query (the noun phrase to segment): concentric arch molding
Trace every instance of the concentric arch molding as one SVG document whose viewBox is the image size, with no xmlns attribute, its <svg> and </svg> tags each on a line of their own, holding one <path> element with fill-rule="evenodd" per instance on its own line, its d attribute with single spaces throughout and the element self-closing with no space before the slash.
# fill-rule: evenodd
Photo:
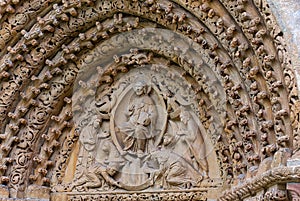
<svg viewBox="0 0 300 201">
<path fill-rule="evenodd" d="M 119 170 L 135 167 L 140 171 L 141 183 L 146 182 L 139 190 L 159 187 L 158 183 L 165 173 L 156 164 L 160 159 L 149 152 L 165 153 L 161 150 L 168 147 L 166 140 L 176 133 L 185 146 L 174 149 L 179 143 L 173 144 L 174 151 L 168 156 L 179 155 L 177 166 L 188 165 L 188 173 L 178 174 L 188 182 L 175 184 L 167 175 L 161 190 L 187 192 L 186 196 L 194 196 L 193 192 L 205 199 L 216 199 L 222 190 L 244 185 L 249 181 L 254 181 L 266 172 L 286 165 L 286 160 L 290 157 L 296 158 L 299 147 L 299 104 L 295 78 L 283 35 L 265 0 L 249 0 L 227 1 L 220 0 L 184 1 L 151 0 L 139 1 L 39 1 L 3 1 L 0 5 L 0 75 L 1 83 L 0 112 L 1 146 L 0 157 L 1 193 L 3 198 L 49 198 L 51 193 L 74 194 L 70 187 L 77 174 L 77 188 L 87 192 L 103 188 L 106 181 L 109 187 L 130 196 L 131 189 L 121 185 L 125 177 L 108 171 L 109 161 L 97 161 L 107 166 L 97 166 L 95 181 L 104 181 L 101 187 L 85 186 L 88 181 L 82 182 L 84 177 L 78 176 L 81 170 L 89 171 L 88 167 L 78 169 L 79 158 L 94 151 L 82 152 L 85 141 L 83 133 L 87 128 L 86 122 L 98 122 L 101 132 L 109 124 L 108 133 L 116 128 L 112 143 L 116 146 L 121 158 L 127 158 L 127 162 L 119 159 Z M 127 103 L 145 103 L 149 106 L 143 126 L 136 126 L 139 131 L 128 131 L 129 122 L 125 114 Z M 123 89 L 129 93 L 118 93 L 118 87 L 123 79 L 137 70 L 153 75 L 146 84 L 137 84 L 149 89 L 144 98 L 134 94 L 136 79 L 129 79 L 132 83 Z M 196 136 L 195 144 L 183 137 L 184 131 L 189 131 L 188 137 Z M 201 175 L 196 180 L 187 177 L 192 172 Z M 184 114 L 189 117 L 190 124 L 184 128 Z M 128 165 L 142 160 L 146 165 Z M 138 159 L 128 162 L 129 153 Z M 101 142 L 91 139 L 91 149 L 96 144 Z M 160 122 L 161 126 L 155 127 L 151 122 Z M 110 137 L 98 134 L 99 139 L 105 139 Z M 171 163 L 164 168 L 172 172 Z M 206 146 L 200 146 L 200 135 Z M 176 200 L 185 194 L 174 194 Z M 120 106 L 115 108 L 114 96 Z M 158 76 L 160 72 L 165 72 L 164 78 Z M 135 136 L 149 136 L 140 140 Z M 101 114 L 92 116 L 93 110 Z M 196 147 L 203 155 L 195 153 Z M 155 182 L 146 183 L 150 177 Z M 76 117 L 88 117 L 85 121 Z M 142 113 L 131 110 L 134 115 Z M 112 117 L 120 122 L 114 124 Z M 143 153 L 148 155 L 150 159 L 145 159 Z M 189 150 L 183 153 L 174 150 Z M 154 138 L 154 149 L 150 148 Z M 151 167 L 151 173 L 144 173 Z M 89 102 L 91 96 L 95 101 Z"/>
</svg>

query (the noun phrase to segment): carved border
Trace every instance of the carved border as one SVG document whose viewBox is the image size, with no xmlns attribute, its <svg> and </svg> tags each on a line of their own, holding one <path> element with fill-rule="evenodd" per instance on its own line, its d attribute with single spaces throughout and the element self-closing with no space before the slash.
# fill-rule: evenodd
<svg viewBox="0 0 300 201">
<path fill-rule="evenodd" d="M 275 184 L 284 184 L 290 182 L 295 182 L 299 181 L 300 177 L 300 167 L 279 167 L 268 171 L 253 179 L 247 181 L 238 187 L 232 187 L 230 191 L 225 191 L 220 197 L 218 200 L 222 201 L 237 200 L 251 196 L 256 192 L 260 192 L 259 191 Z"/>
<path fill-rule="evenodd" d="M 71 201 L 96 200 L 101 200 L 105 201 L 114 200 L 130 200 L 134 201 L 151 200 L 179 200 L 183 201 L 188 200 L 193 200 L 206 201 L 207 199 L 207 190 L 201 189 L 195 190 L 191 190 L 182 191 L 174 190 L 163 191 L 141 192 L 134 192 L 130 193 L 124 192 L 107 192 L 91 194 L 92 193 L 86 194 L 67 193 L 67 200 L 69 201 L 73 200 Z"/>
</svg>

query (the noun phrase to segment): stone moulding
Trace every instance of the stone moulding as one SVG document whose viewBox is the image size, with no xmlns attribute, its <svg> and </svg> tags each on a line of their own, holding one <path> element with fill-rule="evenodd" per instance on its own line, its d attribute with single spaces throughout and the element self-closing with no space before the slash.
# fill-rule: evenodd
<svg viewBox="0 0 300 201">
<path fill-rule="evenodd" d="M 53 196 L 53 200 L 56 201 L 60 200 L 65 198 L 66 200 L 70 201 L 97 200 L 102 201 L 117 200 L 121 200 L 119 201 L 126 200 L 138 201 L 149 200 L 183 200 L 181 201 L 190 200 L 198 200 L 203 201 L 207 200 L 207 189 L 196 189 L 198 190 L 194 190 L 178 191 L 177 190 L 171 191 L 164 191 L 142 192 L 137 192 L 139 191 L 129 193 L 127 192 L 106 192 L 98 193 L 100 192 L 90 193 L 65 193 L 64 195 L 60 194 L 58 196 L 56 200 L 56 193 L 52 194 Z"/>
<path fill-rule="evenodd" d="M 112 142 L 107 135 L 100 136 L 103 143 L 117 145 L 118 152 L 141 156 L 150 152 L 154 133 L 162 134 L 155 138 L 155 149 L 159 154 L 148 160 L 144 159 L 149 165 L 137 166 L 140 171 L 153 166 L 155 170 L 166 173 L 154 165 L 161 158 L 161 136 L 167 136 L 166 147 L 172 143 L 173 138 L 158 130 L 180 131 L 179 136 L 184 136 L 188 126 L 183 121 L 185 114 L 189 119 L 189 112 L 195 120 L 193 127 L 197 125 L 204 137 L 206 132 L 214 154 L 207 162 L 214 161 L 208 166 L 201 164 L 201 160 L 197 159 L 192 163 L 196 155 L 192 142 L 185 139 L 181 142 L 188 142 L 190 169 L 202 166 L 203 178 L 215 168 L 214 172 L 221 177 L 223 186 L 218 187 L 219 192 L 229 186 L 230 190 L 221 195 L 220 200 L 262 200 L 287 200 L 285 183 L 299 181 L 299 167 L 285 167 L 287 159 L 300 153 L 300 112 L 300 104 L 296 82 L 300 80 L 294 74 L 295 62 L 290 60 L 292 54 L 287 51 L 289 44 L 285 45 L 286 33 L 282 32 L 271 12 L 266 0 L 81 0 L 0 0 L 0 185 L 0 200 L 16 199 L 21 201 L 26 198 L 53 199 L 50 194 L 58 184 L 69 184 L 72 173 L 77 161 L 70 157 L 78 149 L 80 141 L 89 145 L 89 139 L 85 142 L 83 133 L 75 132 L 74 111 L 86 110 L 79 103 L 77 108 L 72 107 L 73 87 L 80 71 L 101 54 L 111 65 L 104 64 L 97 67 L 99 82 L 99 98 L 102 102 L 98 104 L 101 114 L 102 128 L 113 130 L 112 126 L 117 125 L 119 130 L 112 135 Z M 119 125 L 114 122 L 131 123 L 123 116 L 119 122 L 109 119 L 104 106 L 111 105 L 113 101 L 104 102 L 114 97 L 122 88 L 112 88 L 115 92 L 100 91 L 118 79 L 137 66 L 141 67 L 147 64 L 162 74 L 161 65 L 166 66 L 166 75 L 174 80 L 174 75 L 169 69 L 174 69 L 185 81 L 193 91 L 186 95 L 196 101 L 192 106 L 185 107 L 188 113 L 182 113 L 182 121 L 178 115 L 177 105 L 186 106 L 174 95 L 177 89 L 167 89 L 172 83 L 163 78 L 149 91 L 144 99 L 152 107 L 156 102 L 172 115 L 164 125 L 170 125 L 170 128 L 162 129 L 166 126 L 152 126 L 165 117 L 153 118 L 149 109 L 143 117 L 147 117 L 140 128 L 140 135 L 152 134 L 139 142 L 133 136 L 125 137 L 128 126 Z M 95 189 L 84 178 L 92 175 L 96 181 L 105 176 L 112 183 L 116 181 L 124 182 L 125 177 L 118 175 L 115 169 L 131 170 L 130 164 L 133 160 L 116 161 L 108 160 L 112 168 L 100 157 L 103 166 L 96 166 L 95 171 L 99 174 L 83 174 L 72 187 L 81 191 L 80 186 L 87 183 L 91 194 Z M 200 190 L 195 193 L 189 188 L 180 192 L 173 192 L 170 187 L 171 193 L 165 197 L 170 200 L 205 200 L 210 198 L 205 191 Z M 164 192 L 153 195 L 148 192 L 134 193 L 139 189 L 118 195 L 112 194 L 114 200 L 123 200 L 159 199 Z M 111 195 L 94 194 L 90 195 L 63 191 L 64 200 L 105 200 Z M 141 182 L 134 186 L 119 185 L 128 191 L 137 186 L 141 189 L 154 186 L 147 183 L 151 179 L 143 172 Z M 127 87 L 129 94 L 119 94 L 120 104 L 125 108 L 125 102 L 133 97 L 132 87 Z M 93 84 L 93 80 L 79 80 L 79 86 L 84 89 Z M 80 159 L 93 158 L 93 151 L 86 150 L 80 155 Z M 78 95 L 80 103 L 85 101 L 82 97 L 93 96 L 88 89 Z M 126 40 L 135 44 L 133 49 L 123 50 Z M 130 38 L 126 32 L 139 33 Z M 178 40 L 174 35 L 180 35 L 185 40 Z M 117 116 L 123 112 L 116 107 Z M 93 169 L 95 164 L 91 162 L 88 167 Z M 213 198 L 215 199 L 221 194 L 215 193 Z M 91 54 L 95 50 L 99 50 L 97 54 Z M 85 167 L 77 170 L 90 170 Z M 196 185 L 201 179 L 192 182 Z M 143 101 L 136 101 L 136 106 Z M 137 114 L 143 112 L 131 112 Z"/>
<path fill-rule="evenodd" d="M 296 166 L 292 167 L 278 167 L 270 170 L 258 176 L 253 179 L 247 181 L 241 185 L 236 187 L 234 187 L 230 190 L 229 191 L 225 191 L 223 194 L 218 200 L 222 201 L 237 200 L 242 200 L 248 197 L 253 196 L 254 196 L 256 192 L 260 192 L 262 190 L 266 189 L 271 186 L 277 184 L 285 184 L 289 182 L 299 182 L 300 176 L 300 168 L 299 166 Z"/>
</svg>

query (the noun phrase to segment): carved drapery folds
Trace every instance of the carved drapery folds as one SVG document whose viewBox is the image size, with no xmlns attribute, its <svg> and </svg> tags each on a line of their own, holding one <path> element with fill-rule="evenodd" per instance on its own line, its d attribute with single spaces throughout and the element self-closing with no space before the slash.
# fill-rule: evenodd
<svg viewBox="0 0 300 201">
<path fill-rule="evenodd" d="M 43 1 L 35 0 L 21 1 L 14 0 L 0 2 L 0 131 L 0 176 L 2 197 L 23 198 L 49 198 L 51 188 L 52 195 L 68 195 L 68 199 L 92 199 L 92 197 L 76 197 L 76 193 L 95 191 L 100 200 L 103 190 L 114 192 L 123 191 L 124 197 L 139 200 L 149 198 L 148 191 L 162 190 L 154 196 L 187 201 L 194 196 L 204 200 L 213 194 L 211 190 L 240 185 L 240 191 L 224 193 L 223 199 L 242 197 L 248 193 L 242 188 L 247 180 L 258 181 L 259 176 L 270 170 L 284 167 L 288 158 L 299 156 L 299 103 L 295 76 L 287 53 L 283 36 L 265 0 L 240 0 L 236 1 L 216 0 L 189 1 L 151 0 L 134 1 L 120 0 Z M 133 189 L 148 192 L 132 194 Z M 286 178 L 291 178 L 295 171 L 290 171 Z M 166 196 L 165 191 L 174 192 Z"/>
<path fill-rule="evenodd" d="M 83 196 L 84 192 L 99 193 L 99 200 L 103 193 L 115 195 L 120 194 L 120 199 L 124 190 L 134 192 L 142 190 L 156 192 L 158 197 L 167 195 L 178 199 L 182 198 L 188 200 L 191 196 L 196 198 L 199 191 L 202 200 L 205 196 L 208 188 L 215 188 L 221 182 L 217 165 L 210 141 L 203 123 L 211 124 L 213 120 L 209 123 L 205 103 L 209 99 L 194 92 L 198 84 L 177 65 L 160 56 L 156 56 L 151 52 L 130 48 L 128 53 L 124 53 L 120 55 L 113 55 L 114 61 L 101 68 L 106 62 L 101 50 L 108 44 L 104 43 L 88 54 L 93 54 L 97 68 L 88 60 L 89 64 L 82 62 L 84 67 L 77 78 L 78 84 L 74 86 L 73 91 L 74 95 L 72 99 L 73 117 L 79 136 L 79 146 L 78 155 L 73 159 L 76 163 L 76 168 L 71 171 L 72 166 L 66 167 L 69 171 L 74 173 L 68 181 L 64 180 L 57 181 L 56 173 L 53 179 L 53 190 L 54 194 L 64 193 L 68 195 L 68 199 L 74 199 L 73 195 Z M 120 37 L 113 37 L 110 42 L 115 45 Z M 126 47 L 133 46 L 140 38 L 136 36 L 136 40 Z M 129 38 L 137 33 L 131 33 L 122 37 Z M 151 40 L 144 40 L 144 49 Z M 203 106 L 199 108 L 200 97 Z M 109 75 L 111 79 L 102 79 Z M 153 35 L 153 30 L 146 34 Z M 175 194 L 169 192 L 176 190 Z M 207 159 L 213 159 L 210 163 Z"/>
<path fill-rule="evenodd" d="M 55 187 L 58 191 L 62 190 L 79 192 L 99 189 L 103 191 L 121 189 L 132 191 L 148 189 L 156 190 L 185 189 L 200 188 L 202 182 L 210 183 L 207 156 L 207 149 L 203 139 L 209 140 L 207 135 L 203 135 L 204 129 L 199 120 L 196 98 L 192 90 L 177 71 L 171 67 L 167 67 L 161 64 L 148 64 L 149 55 L 138 53 L 132 54 L 122 55 L 121 60 L 126 58 L 138 66 L 121 77 L 117 76 L 117 80 L 104 88 L 100 86 L 94 96 L 82 97 L 76 97 L 73 103 L 77 102 L 77 98 L 85 99 L 79 106 L 75 104 L 73 108 L 81 107 L 89 112 L 82 114 L 74 111 L 74 118 L 76 122 L 78 113 L 79 136 L 80 149 L 73 181 Z M 146 59 L 142 67 L 136 64 L 141 62 L 140 58 Z M 76 92 L 83 94 L 84 88 Z"/>
</svg>

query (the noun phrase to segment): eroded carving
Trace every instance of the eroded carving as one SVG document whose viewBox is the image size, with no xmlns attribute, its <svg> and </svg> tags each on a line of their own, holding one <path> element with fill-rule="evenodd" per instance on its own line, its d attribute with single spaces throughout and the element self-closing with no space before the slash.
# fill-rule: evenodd
<svg viewBox="0 0 300 201">
<path fill-rule="evenodd" d="M 9 185 L 10 197 L 27 197 L 32 195 L 28 191 L 62 183 L 70 155 L 77 143 L 78 136 L 81 132 L 75 130 L 72 120 L 73 112 L 87 109 L 83 107 L 72 108 L 69 88 L 74 83 L 78 70 L 74 63 L 80 63 L 85 53 L 90 54 L 85 60 L 87 65 L 99 56 L 90 49 L 120 33 L 119 41 L 109 42 L 100 51 L 106 56 L 107 52 L 127 45 L 126 41 L 132 41 L 138 46 L 151 40 L 146 49 L 154 52 L 145 55 L 135 49 L 126 55 L 113 57 L 118 65 L 108 69 L 101 76 L 99 83 L 113 91 L 107 92 L 86 91 L 85 96 L 92 96 L 96 93 L 100 96 L 93 105 L 97 110 L 95 124 L 99 124 L 96 134 L 96 144 L 103 145 L 102 156 L 94 159 L 104 164 L 94 162 L 86 168 L 85 174 L 78 174 L 72 190 L 94 190 L 102 187 L 114 189 L 128 186 L 118 187 L 119 183 L 115 183 L 119 169 L 126 169 L 127 153 L 142 158 L 134 163 L 160 161 L 160 165 L 153 167 L 135 165 L 140 172 L 148 168 L 152 175 L 144 178 L 141 173 L 140 181 L 150 188 L 159 187 L 158 183 L 163 183 L 163 188 L 188 188 L 189 183 L 195 186 L 195 181 L 190 179 L 189 172 L 182 169 L 200 169 L 204 178 L 207 171 L 202 149 L 196 154 L 192 138 L 199 144 L 201 140 L 192 136 L 205 133 L 211 136 L 218 159 L 223 180 L 235 185 L 245 182 L 250 178 L 256 177 L 258 172 L 271 168 L 284 166 L 292 151 L 293 158 L 299 157 L 299 103 L 295 77 L 290 62 L 283 35 L 265 0 L 244 1 L 164 1 L 158 0 L 136 1 L 100 1 L 92 0 L 72 1 L 6 0 L 0 2 L 0 77 L 1 81 L 0 116 L 0 144 L 0 180 L 3 185 Z M 115 83 L 115 78 L 125 73 L 134 65 L 145 65 L 152 60 L 153 54 L 160 54 L 169 60 L 165 65 L 175 62 L 185 70 L 179 72 L 183 77 L 190 76 L 198 83 L 189 85 L 197 93 L 193 96 L 197 102 L 193 107 L 180 99 L 186 91 L 168 84 L 175 77 L 169 76 L 164 83 L 151 78 L 147 83 L 151 88 L 149 95 L 155 105 L 153 115 L 156 122 L 146 120 L 125 142 L 125 136 L 129 134 L 122 125 L 111 125 L 111 114 L 115 114 L 114 119 L 121 113 L 115 108 L 123 102 L 121 90 L 127 89 L 131 94 L 123 95 L 129 99 L 133 93 L 133 88 L 119 86 L 113 89 L 110 84 Z M 187 124 L 181 119 L 182 111 L 188 111 L 199 131 L 186 135 L 184 131 L 195 126 Z M 144 27 L 161 28 L 172 30 L 166 37 L 156 31 L 149 36 Z M 190 148 L 184 154 L 185 160 L 172 164 L 174 154 L 178 154 L 184 145 Z M 118 164 L 110 164 L 98 158 L 104 157 L 113 158 L 114 152 L 118 153 Z M 140 29 L 134 37 L 125 37 L 125 32 Z M 112 131 L 108 136 L 99 133 L 103 126 Z M 178 40 L 174 33 L 179 33 L 190 41 Z M 88 88 L 93 84 L 86 82 L 80 82 L 81 86 Z M 147 159 L 143 158 L 152 151 L 157 154 Z M 155 109 L 160 105 L 167 114 L 160 116 L 161 109 Z M 129 116 L 120 122 L 129 125 Z M 157 178 L 153 185 L 146 178 Z M 88 155 L 94 151 L 82 151 L 82 155 Z M 136 138 L 151 133 L 143 140 Z M 169 153 L 170 158 L 163 158 L 164 153 Z M 82 146 L 90 144 L 81 139 Z M 152 66 L 153 69 L 160 70 L 160 66 Z M 88 129 L 82 124 L 82 131 Z M 152 124 L 155 128 L 152 133 Z M 81 98 L 82 103 L 86 100 Z"/>
<path fill-rule="evenodd" d="M 152 151 L 154 144 L 153 139 L 157 134 L 156 123 L 157 109 L 153 100 L 149 95 L 152 89 L 146 82 L 142 80 L 135 83 L 133 87 L 135 94 L 132 95 L 129 100 L 129 107 L 125 110 L 125 114 L 129 120 L 120 124 L 119 133 L 125 137 L 119 137 L 124 139 L 123 144 L 123 151 L 133 151 L 139 154 L 145 153 L 149 153 Z"/>
<path fill-rule="evenodd" d="M 92 107 L 81 119 L 79 140 L 81 145 L 73 182 L 59 185 L 55 187 L 57 191 L 77 192 L 98 191 L 110 190 L 111 191 L 123 189 L 128 191 L 150 189 L 154 190 L 163 189 L 191 189 L 201 187 L 201 182 L 209 180 L 209 171 L 203 133 L 200 122 L 197 122 L 197 113 L 192 112 L 192 108 L 196 108 L 197 103 L 193 101 L 191 91 L 187 91 L 176 96 L 181 96 L 181 100 L 171 101 L 173 95 L 182 90 L 184 85 L 174 85 L 177 81 L 168 80 L 164 75 L 151 70 L 155 64 L 144 67 L 138 67 L 112 83 L 109 90 L 103 90 L 103 95 L 99 90 L 96 96 L 101 98 L 92 102 Z M 167 71 L 166 67 L 160 66 L 161 70 Z M 103 116 L 104 108 L 108 115 Z"/>
</svg>

